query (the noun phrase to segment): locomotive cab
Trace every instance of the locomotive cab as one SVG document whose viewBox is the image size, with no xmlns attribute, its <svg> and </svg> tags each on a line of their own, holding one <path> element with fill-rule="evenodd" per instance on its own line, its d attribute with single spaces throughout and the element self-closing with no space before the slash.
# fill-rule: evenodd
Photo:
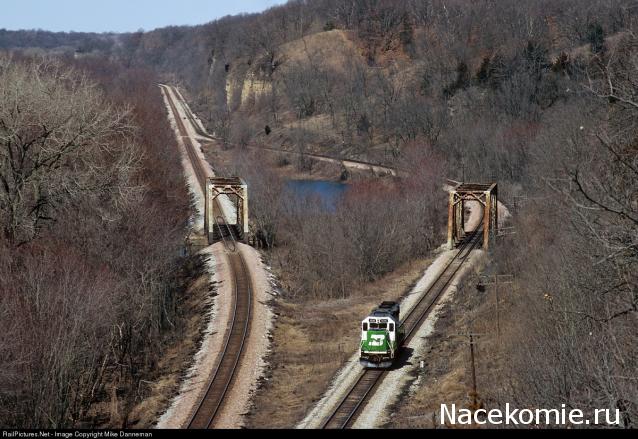
<svg viewBox="0 0 638 439">
<path fill-rule="evenodd" d="M 361 323 L 360 364 L 367 368 L 387 368 L 391 366 L 396 358 L 403 339 L 403 334 L 399 319 L 400 310 L 399 305 L 395 302 L 383 302 L 380 306 L 374 309 Z"/>
</svg>

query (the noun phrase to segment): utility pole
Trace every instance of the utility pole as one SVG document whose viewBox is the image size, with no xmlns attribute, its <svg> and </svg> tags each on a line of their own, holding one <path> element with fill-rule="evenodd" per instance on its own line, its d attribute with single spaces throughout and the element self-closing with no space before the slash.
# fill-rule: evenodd
<svg viewBox="0 0 638 439">
<path fill-rule="evenodd" d="M 481 276 L 481 283 L 488 286 L 493 284 L 495 288 L 495 296 L 496 326 L 497 336 L 500 340 L 500 307 L 499 284 L 513 284 L 513 274 L 496 274 L 492 276 Z M 484 279 L 491 279 L 487 282 L 483 282 Z"/>
<path fill-rule="evenodd" d="M 474 345 L 473 334 L 469 332 L 469 339 L 470 351 L 472 375 L 472 407 L 475 408 L 477 407 L 477 397 L 476 374 L 475 364 L 474 349 Z"/>
<path fill-rule="evenodd" d="M 475 349 L 474 345 L 478 342 L 476 338 L 487 334 L 471 332 L 471 329 L 468 333 L 455 335 L 459 337 L 467 338 L 469 345 L 470 360 L 471 388 L 470 397 L 471 395 L 471 409 L 476 410 L 479 408 L 478 401 L 477 380 L 476 377 L 476 360 Z"/>
</svg>

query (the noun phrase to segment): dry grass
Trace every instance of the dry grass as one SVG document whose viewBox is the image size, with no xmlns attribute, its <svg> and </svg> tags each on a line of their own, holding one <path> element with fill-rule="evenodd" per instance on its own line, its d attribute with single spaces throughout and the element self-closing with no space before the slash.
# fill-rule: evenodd
<svg viewBox="0 0 638 439">
<path fill-rule="evenodd" d="M 282 178 L 288 180 L 298 179 L 311 180 L 322 180 L 339 181 L 344 167 L 340 164 L 317 160 L 315 160 L 310 171 L 304 170 L 300 170 L 298 165 L 299 157 L 296 155 L 287 155 L 275 151 L 267 150 L 260 150 L 253 148 L 246 150 L 232 149 L 224 150 L 215 142 L 209 142 L 202 145 L 202 149 L 207 159 L 211 163 L 215 163 L 215 171 L 227 169 L 233 161 L 232 157 L 236 154 L 237 156 L 252 154 L 258 155 L 260 163 L 265 167 L 272 169 Z M 349 176 L 349 180 L 357 180 L 370 178 L 370 171 L 348 168 Z M 281 166 L 280 159 L 285 156 L 287 158 L 288 164 Z"/>
<path fill-rule="evenodd" d="M 158 375 L 156 380 L 148 384 L 150 388 L 148 397 L 135 406 L 131 413 L 131 421 L 135 421 L 135 427 L 146 428 L 151 426 L 167 408 L 172 398 L 177 394 L 183 373 L 189 367 L 194 356 L 197 351 L 202 340 L 202 332 L 206 324 L 206 309 L 210 303 L 209 277 L 207 273 L 196 277 L 186 292 L 186 299 L 183 305 L 184 319 L 184 329 L 181 337 L 177 337 L 169 343 L 157 365 Z"/>
<path fill-rule="evenodd" d="M 475 347 L 475 357 L 478 404 L 488 408 L 497 394 L 502 379 L 500 375 L 504 359 L 499 348 L 499 340 L 496 335 L 495 322 L 494 292 L 489 288 L 484 293 L 475 289 L 477 278 L 469 278 L 451 301 L 446 304 L 442 310 L 434 331 L 427 341 L 432 347 L 429 352 L 424 369 L 419 371 L 420 381 L 411 395 L 404 389 L 404 396 L 396 406 L 391 408 L 392 416 L 386 427 L 399 428 L 441 428 L 439 417 L 441 404 L 456 404 L 457 408 L 471 408 L 472 404 L 471 366 L 468 338 L 466 334 L 470 331 L 478 335 Z M 507 312 L 508 300 L 501 299 L 501 312 Z M 507 328 L 501 328 L 502 342 L 507 336 Z"/>
<path fill-rule="evenodd" d="M 293 41 L 285 44 L 280 47 L 280 53 L 284 54 L 287 66 L 300 62 L 306 63 L 310 56 L 314 60 L 320 60 L 322 66 L 331 68 L 337 71 L 343 72 L 348 65 L 346 61 L 353 61 L 361 63 L 362 65 L 366 62 L 361 56 L 357 57 L 358 51 L 355 45 L 349 37 L 347 31 L 339 30 L 331 30 L 310 35 L 298 40 Z"/>
<path fill-rule="evenodd" d="M 178 305 L 181 309 L 179 322 L 175 322 L 177 326 L 171 338 L 166 340 L 162 350 L 162 354 L 154 369 L 149 375 L 153 377 L 152 381 L 146 381 L 142 382 L 139 390 L 141 399 L 132 408 L 127 421 L 127 428 L 150 428 L 167 408 L 172 398 L 177 394 L 183 373 L 189 368 L 193 358 L 201 343 L 203 331 L 206 325 L 206 310 L 210 305 L 211 295 L 209 274 L 203 273 L 201 264 L 196 264 L 190 274 L 192 278 L 182 296 L 182 302 Z M 109 410 L 113 410 L 112 403 Z"/>
<path fill-rule="evenodd" d="M 300 157 L 292 155 L 288 157 L 290 164 L 277 167 L 277 174 L 283 178 L 289 180 L 301 179 L 308 180 L 324 180 L 339 181 L 342 171 L 342 166 L 338 164 L 324 161 L 314 161 L 312 168 L 310 171 L 299 170 L 299 166 L 297 164 Z M 268 154 L 274 162 L 279 155 L 278 153 L 272 153 Z"/>
<path fill-rule="evenodd" d="M 348 299 L 340 300 L 308 301 L 293 303 L 281 298 L 277 300 L 275 311 L 279 316 L 273 332 L 273 349 L 268 359 L 269 367 L 266 379 L 261 383 L 253 401 L 253 409 L 248 417 L 247 426 L 254 428 L 278 428 L 293 427 L 321 397 L 338 370 L 357 349 L 359 336 L 358 323 L 375 306 L 384 300 L 395 300 L 409 291 L 432 260 L 422 259 L 404 265 L 392 273 L 373 283 L 363 286 Z"/>
<path fill-rule="evenodd" d="M 332 130 L 332 124 L 330 115 L 326 114 L 313 115 L 302 120 L 294 119 L 283 123 L 282 126 L 287 129 L 303 129 L 318 134 L 330 133 Z M 273 133 L 278 134 L 274 130 Z"/>
</svg>

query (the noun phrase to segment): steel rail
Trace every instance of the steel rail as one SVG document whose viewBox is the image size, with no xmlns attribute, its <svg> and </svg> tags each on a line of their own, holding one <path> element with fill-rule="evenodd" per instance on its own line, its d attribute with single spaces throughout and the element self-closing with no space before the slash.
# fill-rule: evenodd
<svg viewBox="0 0 638 439">
<path fill-rule="evenodd" d="M 201 160 L 197 155 L 195 148 L 191 141 L 185 126 L 176 107 L 170 94 L 170 87 L 161 85 L 163 88 L 167 89 L 165 95 L 173 113 L 176 124 L 188 156 L 199 184 L 205 196 L 205 185 L 208 174 L 202 165 Z"/>
<path fill-rule="evenodd" d="M 480 241 L 478 237 L 482 222 L 471 232 L 456 254 L 404 319 L 400 326 L 405 326 L 408 322 L 408 328 L 403 343 L 407 344 L 412 338 L 423 321 L 431 312 L 437 302 L 463 264 Z M 363 405 L 372 395 L 380 383 L 387 374 L 388 370 L 364 369 L 359 375 L 355 383 L 322 425 L 322 429 L 333 428 L 343 429 L 348 427 L 357 417 Z M 436 292 L 433 297 L 429 296 L 437 286 Z M 456 262 L 460 262 L 456 267 L 452 267 Z M 416 320 L 409 324 L 410 319 Z M 445 281 L 440 284 L 441 279 Z M 428 296 L 430 300 L 426 301 Z"/>
<path fill-rule="evenodd" d="M 252 288 L 251 279 L 244 259 L 240 252 L 236 252 L 236 243 L 229 228 L 233 246 L 229 258 L 234 287 L 233 307 L 230 325 L 221 355 L 203 396 L 188 422 L 188 428 L 210 428 L 224 403 L 225 397 L 235 378 L 239 362 L 244 353 L 244 345 L 249 332 L 252 315 Z M 187 131 L 170 94 L 169 86 L 160 85 L 165 91 L 166 96 L 188 156 L 191 162 L 198 181 L 205 194 L 206 178 L 208 174 L 196 153 Z M 224 245 L 228 249 L 226 241 L 224 238 Z M 218 222 L 222 238 L 221 227 Z"/>
<path fill-rule="evenodd" d="M 223 244 L 227 251 L 232 252 L 236 252 L 236 241 L 233 235 L 232 229 L 230 227 L 226 222 L 222 216 L 216 216 L 216 224 L 218 228 Z M 225 237 L 221 225 L 225 226 L 229 236 L 230 236 L 230 242 L 227 241 Z"/>
<path fill-rule="evenodd" d="M 197 134 L 201 136 L 210 140 L 217 140 L 213 136 L 202 130 L 199 124 L 195 121 L 195 117 L 191 110 L 189 106 L 186 105 L 185 100 L 183 96 L 176 87 L 172 87 L 176 95 L 180 95 L 178 97 L 179 102 L 185 113 L 187 118 L 188 118 Z"/>
<path fill-rule="evenodd" d="M 244 260 L 240 253 L 233 253 L 229 255 L 235 288 L 235 296 L 231 326 L 220 360 L 208 385 L 204 396 L 200 401 L 197 408 L 192 415 L 188 423 L 188 429 L 196 429 L 211 428 L 214 424 L 215 419 L 224 403 L 228 391 L 235 379 L 239 362 L 244 353 L 244 347 L 249 331 L 252 303 L 252 287 L 249 280 L 246 276 L 247 270 Z M 243 284 L 248 294 L 241 294 Z"/>
<path fill-rule="evenodd" d="M 319 160 L 325 160 L 342 164 L 346 162 L 358 165 L 366 166 L 372 169 L 376 168 L 380 170 L 395 175 L 402 170 L 382 164 L 363 161 L 356 159 L 331 157 L 327 155 L 312 153 L 300 153 L 296 151 L 289 151 L 275 148 L 251 146 L 246 146 L 251 149 L 264 150 L 270 152 L 282 154 L 299 155 L 303 155 L 307 157 Z M 190 121 L 197 134 L 210 140 L 218 140 L 217 138 L 207 132 L 203 131 L 194 119 L 194 115 L 190 109 L 186 104 L 184 99 L 180 92 L 173 87 L 175 94 L 180 96 L 178 98 L 186 116 Z"/>
</svg>

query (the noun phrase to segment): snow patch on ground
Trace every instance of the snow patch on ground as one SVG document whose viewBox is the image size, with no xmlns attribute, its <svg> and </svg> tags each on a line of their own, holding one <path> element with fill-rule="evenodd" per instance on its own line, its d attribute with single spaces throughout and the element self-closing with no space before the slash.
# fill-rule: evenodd
<svg viewBox="0 0 638 439">
<path fill-rule="evenodd" d="M 308 414 L 295 428 L 320 428 L 323 420 L 329 416 L 336 405 L 344 398 L 348 391 L 362 372 L 362 368 L 359 363 L 359 352 L 355 352 L 347 361 L 337 374 L 324 395 Z M 458 250 L 442 250 L 444 246 L 442 246 L 440 254 L 426 270 L 423 275 L 412 289 L 400 302 L 401 310 L 401 315 L 407 315 L 423 295 L 431 286 L 452 259 Z"/>
<path fill-rule="evenodd" d="M 215 428 L 237 428 L 244 427 L 245 415 L 250 409 L 252 397 L 257 389 L 259 379 L 266 369 L 267 364 L 265 359 L 270 349 L 270 334 L 273 328 L 274 314 L 269 304 L 272 297 L 272 286 L 271 275 L 263 263 L 259 252 L 254 248 L 244 244 L 238 244 L 238 249 L 250 271 L 253 289 L 252 316 L 249 336 L 245 343 L 244 351 L 235 381 L 227 396 L 227 401 L 215 423 Z"/>
<path fill-rule="evenodd" d="M 184 108 L 188 106 L 182 99 L 181 95 L 177 96 L 172 87 L 162 87 L 164 94 L 165 103 L 167 106 L 169 114 L 169 119 L 175 131 L 182 154 L 182 160 L 188 162 L 187 166 L 185 165 L 189 175 L 189 185 L 194 185 L 199 193 L 201 198 L 196 200 L 198 206 L 204 206 L 204 196 L 202 192 L 201 187 L 195 178 L 195 174 L 186 151 L 184 143 L 176 128 L 176 123 L 171 109 L 168 105 L 167 94 L 171 97 L 173 102 L 176 103 L 175 107 L 179 116 L 184 123 L 183 123 L 191 142 L 194 146 L 195 152 L 198 158 L 203 165 L 206 174 L 212 177 L 216 175 L 212 167 L 207 161 L 201 148 L 201 143 L 195 139 L 199 138 L 187 117 Z M 225 195 L 218 196 L 218 198 L 224 218 L 228 224 L 236 224 L 236 210 L 233 202 Z M 203 212 L 201 219 L 202 231 L 203 229 Z"/>
<path fill-rule="evenodd" d="M 208 321 L 200 348 L 193 358 L 193 362 L 182 381 L 178 394 L 174 397 L 165 413 L 159 418 L 156 428 L 185 428 L 189 422 L 200 399 L 206 392 L 210 378 L 222 349 L 225 332 L 229 323 L 231 286 L 227 281 L 225 286 L 221 279 L 230 277 L 229 266 L 220 253 L 219 248 L 221 244 L 204 248 L 200 253 L 205 255 L 206 271 L 210 277 L 210 281 L 215 287 L 217 294 L 214 300 L 210 299 L 211 305 L 208 309 L 206 317 Z"/>
<path fill-rule="evenodd" d="M 208 321 L 200 348 L 193 358 L 193 362 L 182 381 L 178 394 L 158 420 L 157 428 L 182 428 L 186 427 L 207 389 L 214 372 L 220 361 L 226 335 L 230 328 L 231 309 L 234 292 L 230 264 L 223 244 L 219 242 L 205 248 L 200 253 L 205 255 L 206 271 L 217 294 L 215 299 L 211 298 L 206 317 Z M 268 303 L 276 293 L 276 280 L 270 269 L 262 261 L 260 253 L 255 249 L 244 244 L 238 244 L 237 249 L 243 256 L 250 275 L 253 289 L 252 318 L 241 366 L 237 372 L 236 379 L 227 397 L 227 402 L 216 420 L 216 426 L 227 428 L 236 428 L 244 424 L 244 415 L 250 407 L 250 400 L 266 367 L 265 359 L 270 349 L 270 336 L 274 322 L 274 315 Z M 195 231 L 203 231 L 203 216 L 204 196 L 187 154 L 184 142 L 177 129 L 177 125 L 168 102 L 167 94 L 175 100 L 175 96 L 170 87 L 161 87 L 170 123 L 176 133 L 186 180 L 194 205 L 194 212 L 190 223 Z M 193 140 L 195 133 L 188 119 L 184 124 L 200 158 L 210 175 L 214 176 L 212 168 L 205 160 L 199 143 Z M 222 205 L 223 215 L 227 218 L 235 218 L 235 209 L 229 198 L 224 196 L 219 198 Z M 177 105 L 178 117 L 184 118 L 184 107 Z M 180 94 L 181 102 L 186 105 Z"/>
<path fill-rule="evenodd" d="M 410 374 L 419 364 L 419 359 L 423 357 L 428 349 L 424 339 L 431 334 L 442 306 L 452 299 L 460 283 L 469 272 L 483 266 L 485 253 L 483 250 L 473 250 L 464 265 L 456 274 L 450 284 L 442 295 L 430 316 L 426 319 L 408 345 L 413 350 L 411 363 L 400 369 L 390 371 L 376 391 L 374 398 L 367 405 L 353 426 L 357 428 L 372 428 L 383 423 L 387 418 L 386 408 L 394 402 L 397 395 L 397 390 L 414 379 Z M 355 352 L 338 372 L 321 399 L 297 426 L 297 428 L 320 428 L 323 422 L 345 396 L 362 372 L 359 362 L 359 352 Z M 447 250 L 447 244 L 443 244 L 437 251 L 439 255 L 427 269 L 414 287 L 400 302 L 402 315 L 407 315 L 423 296 L 459 250 Z M 465 224 L 466 230 L 473 230 L 479 225 L 483 215 L 483 210 L 478 202 L 467 202 L 466 206 L 470 211 Z M 508 210 L 499 201 L 498 206 L 499 224 L 510 216 Z M 445 185 L 443 190 L 450 191 L 453 186 Z"/>
<path fill-rule="evenodd" d="M 511 213 L 510 213 L 508 208 L 502 203 L 499 201 L 497 202 L 497 206 L 498 226 L 500 227 L 504 225 L 505 221 L 511 217 Z"/>
<path fill-rule="evenodd" d="M 468 258 L 445 291 L 433 309 L 432 313 L 428 316 L 408 345 L 408 349 L 413 349 L 409 363 L 399 369 L 389 371 L 385 378 L 377 389 L 374 396 L 366 405 L 358 419 L 353 423 L 353 428 L 374 428 L 388 421 L 387 408 L 397 402 L 399 395 L 398 391 L 415 380 L 414 372 L 419 366 L 420 360 L 424 358 L 428 350 L 427 337 L 431 335 L 441 310 L 446 303 L 453 298 L 463 280 L 471 271 L 480 269 L 485 259 L 483 250 L 473 250 Z"/>
<path fill-rule="evenodd" d="M 198 127 L 202 132 L 207 133 L 207 131 L 200 119 L 194 112 L 190 111 L 190 115 L 191 114 L 193 119 L 196 123 Z M 184 107 L 185 107 L 189 108 L 187 103 L 185 99 L 177 87 L 173 89 L 176 95 L 178 96 L 180 104 Z M 201 137 L 197 134 L 198 138 L 200 138 Z"/>
</svg>

